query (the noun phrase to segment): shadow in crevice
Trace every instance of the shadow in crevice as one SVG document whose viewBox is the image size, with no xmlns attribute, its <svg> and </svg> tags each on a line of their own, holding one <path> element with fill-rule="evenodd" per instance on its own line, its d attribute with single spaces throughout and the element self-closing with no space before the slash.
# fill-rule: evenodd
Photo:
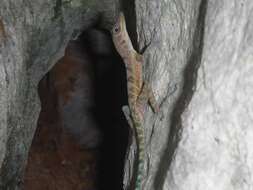
<svg viewBox="0 0 253 190">
<path fill-rule="evenodd" d="M 141 53 L 140 51 L 140 47 L 138 43 L 137 34 L 137 20 L 136 13 L 135 0 L 131 0 L 125 1 L 126 0 L 121 0 L 121 8 L 124 13 L 125 19 L 126 19 L 126 23 L 127 31 L 131 40 L 133 46 L 136 51 Z M 139 161 L 138 160 L 138 156 L 135 156 L 134 160 L 133 161 L 133 165 L 132 170 L 133 168 L 133 173 L 130 179 L 130 180 L 126 185 L 125 189 L 135 189 L 135 183 L 137 180 L 137 173 Z M 129 149 L 132 142 L 133 144 L 134 133 L 131 132 L 133 131 L 129 131 L 128 148 L 127 152 L 129 153 L 130 150 Z M 137 150 L 138 152 L 138 148 L 137 146 Z M 125 155 L 128 156 L 130 155 Z"/>
<path fill-rule="evenodd" d="M 111 47 L 111 51 L 110 56 L 106 56 L 103 54 L 95 54 L 91 50 L 89 53 L 94 55 L 92 56 L 96 58 L 95 69 L 95 81 L 96 91 L 95 95 L 96 109 L 95 113 L 97 121 L 98 122 L 103 135 L 103 140 L 100 147 L 100 155 L 98 168 L 99 172 L 98 177 L 98 190 L 121 190 L 123 186 L 124 162 L 128 139 L 128 126 L 122 111 L 121 107 L 127 103 L 126 80 L 125 68 L 123 63 L 113 46 L 112 41 L 108 41 L 107 45 Z M 85 32 L 83 40 L 88 44 L 91 39 Z M 107 30 L 102 32 L 108 37 L 106 38 L 111 39 L 110 33 Z M 92 46 L 87 49 L 93 50 Z M 95 50 L 99 52 L 99 49 Z"/>
<path fill-rule="evenodd" d="M 125 66 L 113 46 L 110 33 L 96 26 L 86 30 L 74 41 L 70 41 L 66 49 L 64 57 L 60 60 L 55 65 L 43 79 L 40 83 L 39 88 L 39 92 L 42 108 L 33 144 L 30 150 L 30 154 L 25 179 L 24 189 L 55 189 L 59 188 L 68 189 L 121 190 L 123 185 L 124 163 L 125 154 L 128 141 L 128 127 L 125 118 L 120 108 L 127 103 Z"/>
<path fill-rule="evenodd" d="M 126 1 L 122 0 L 122 7 L 126 20 L 127 30 L 131 39 L 134 49 L 138 50 L 139 46 L 138 48 L 137 36 L 136 19 L 135 1 L 136 0 L 130 0 Z"/>
<path fill-rule="evenodd" d="M 201 62 L 203 47 L 204 31 L 206 11 L 207 10 L 208 0 L 202 0 L 199 7 L 199 13 L 195 30 L 193 38 L 191 51 L 189 57 L 188 62 L 184 71 L 184 83 L 181 94 L 179 98 L 175 104 L 174 111 L 172 112 L 171 123 L 171 127 L 168 139 L 167 146 L 161 158 L 155 180 L 154 185 L 154 189 L 158 190 L 162 189 L 165 182 L 166 177 L 172 161 L 174 153 L 180 140 L 181 136 L 181 130 L 182 126 L 181 121 L 181 116 L 187 106 L 191 100 L 195 90 L 195 86 L 197 77 L 197 72 Z"/>
</svg>

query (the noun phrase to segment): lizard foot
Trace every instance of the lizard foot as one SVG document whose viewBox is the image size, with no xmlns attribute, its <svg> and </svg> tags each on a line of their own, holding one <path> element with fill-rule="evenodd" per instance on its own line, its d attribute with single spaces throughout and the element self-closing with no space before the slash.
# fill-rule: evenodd
<svg viewBox="0 0 253 190">
<path fill-rule="evenodd" d="M 132 130 L 134 129 L 133 124 L 133 122 L 131 118 L 131 115 L 129 107 L 126 105 L 122 107 L 122 110 L 126 118 L 126 119 Z"/>
</svg>

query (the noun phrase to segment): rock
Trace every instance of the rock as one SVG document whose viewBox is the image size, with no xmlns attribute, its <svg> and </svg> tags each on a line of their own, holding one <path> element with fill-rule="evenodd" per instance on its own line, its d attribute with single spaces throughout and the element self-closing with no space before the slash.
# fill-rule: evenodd
<svg viewBox="0 0 253 190">
<path fill-rule="evenodd" d="M 0 189 L 11 190 L 18 189 L 21 181 L 27 157 L 28 152 L 35 130 L 40 108 L 37 92 L 37 86 L 39 81 L 48 70 L 63 56 L 65 47 L 69 40 L 77 35 L 90 26 L 102 16 L 101 24 L 109 28 L 113 20 L 116 4 L 112 1 L 99 1 L 99 7 L 96 0 L 83 1 L 79 0 L 63 1 L 59 0 L 53 1 L 46 0 L 22 1 L 10 0 L 10 1 L 0 1 L 0 86 Z"/>
<path fill-rule="evenodd" d="M 73 40 L 68 43 L 68 45 L 66 49 L 64 57 L 58 61 L 49 73 L 49 80 L 51 81 L 52 91 L 55 91 L 57 109 L 59 113 L 59 121 L 62 125 L 63 130 L 67 132 L 72 135 L 75 140 L 84 148 L 95 148 L 99 146 L 101 139 L 101 133 L 99 129 L 94 115 L 95 101 L 94 90 L 95 92 L 95 81 L 94 70 L 93 68 L 95 63 L 92 59 L 81 40 Z"/>
<path fill-rule="evenodd" d="M 151 44 L 144 53 L 146 61 L 146 76 L 151 80 L 165 117 L 161 120 L 148 109 L 145 116 L 146 120 L 146 149 L 147 155 L 145 163 L 146 168 L 143 189 L 148 190 L 154 189 L 175 190 L 217 189 L 221 190 L 230 189 L 243 189 L 248 190 L 253 188 L 253 180 L 251 174 L 253 163 L 252 159 L 253 153 L 251 146 L 253 133 L 252 123 L 253 115 L 253 100 L 251 96 L 253 92 L 253 78 L 252 74 L 253 68 L 253 21 L 252 17 L 253 5 L 252 1 L 219 0 L 213 1 L 204 0 L 200 1 L 169 1 L 163 0 L 153 1 L 137 0 L 136 5 L 138 38 L 141 49 L 151 40 Z M 129 186 L 130 172 L 126 172 L 125 181 L 125 187 Z"/>
<path fill-rule="evenodd" d="M 148 106 L 145 112 L 145 130 L 146 146 L 145 177 L 142 185 L 144 190 L 178 190 L 215 189 L 222 190 L 229 189 L 248 190 L 253 189 L 253 181 L 252 177 L 253 163 L 252 139 L 253 101 L 251 97 L 253 93 L 253 2 L 249 0 L 240 1 L 232 0 L 180 0 L 176 1 L 158 0 L 136 0 L 134 10 L 134 1 L 122 1 L 125 12 L 129 31 L 135 47 L 140 51 L 144 50 L 145 66 L 145 78 L 150 81 L 161 108 L 161 113 L 154 115 Z M 39 113 L 39 104 L 37 96 L 37 84 L 42 77 L 57 61 L 62 55 L 68 41 L 77 36 L 99 18 L 103 26 L 109 29 L 118 11 L 119 6 L 114 0 L 102 1 L 88 1 L 77 0 L 63 1 L 57 0 L 53 2 L 48 0 L 20 1 L 11 0 L 0 2 L 0 142 L 0 189 L 19 189 L 19 186 Z M 126 161 L 124 185 L 125 189 L 129 188 L 133 173 L 135 142 L 132 143 Z"/>
</svg>

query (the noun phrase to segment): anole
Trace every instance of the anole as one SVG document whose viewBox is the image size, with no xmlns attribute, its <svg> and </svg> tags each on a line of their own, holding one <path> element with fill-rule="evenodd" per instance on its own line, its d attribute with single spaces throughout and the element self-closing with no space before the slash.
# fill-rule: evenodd
<svg viewBox="0 0 253 190">
<path fill-rule="evenodd" d="M 118 18 L 116 22 L 111 31 L 112 35 L 113 42 L 117 51 L 122 58 L 124 62 L 126 69 L 127 77 L 127 81 L 128 101 L 129 107 L 125 106 L 123 108 L 124 113 L 130 125 L 134 131 L 136 136 L 137 144 L 138 161 L 137 176 L 135 184 L 135 190 L 141 190 L 142 183 L 143 179 L 144 167 L 145 142 L 143 120 L 144 122 L 143 114 L 144 106 L 149 102 L 154 112 L 158 112 L 159 108 L 157 104 L 153 93 L 149 85 L 146 81 L 143 81 L 142 67 L 143 63 L 143 56 L 136 52 L 136 50 L 134 49 L 126 28 L 126 22 L 123 13 L 120 13 Z"/>
</svg>

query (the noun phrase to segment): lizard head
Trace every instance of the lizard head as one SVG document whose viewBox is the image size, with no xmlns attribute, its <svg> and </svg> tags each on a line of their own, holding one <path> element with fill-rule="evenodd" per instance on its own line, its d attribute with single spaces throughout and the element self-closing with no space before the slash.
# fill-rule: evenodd
<svg viewBox="0 0 253 190">
<path fill-rule="evenodd" d="M 133 47 L 131 41 L 127 32 L 126 25 L 126 23 L 124 15 L 121 11 L 118 18 L 116 22 L 112 29 L 111 34 L 112 32 L 112 39 L 116 49 L 123 59 L 129 57 L 131 52 L 133 52 Z"/>
<path fill-rule="evenodd" d="M 118 35 L 122 32 L 120 31 L 124 31 L 126 27 L 125 18 L 123 13 L 121 12 L 120 12 L 119 16 L 115 24 L 112 29 L 112 34 L 114 35 Z"/>
</svg>

